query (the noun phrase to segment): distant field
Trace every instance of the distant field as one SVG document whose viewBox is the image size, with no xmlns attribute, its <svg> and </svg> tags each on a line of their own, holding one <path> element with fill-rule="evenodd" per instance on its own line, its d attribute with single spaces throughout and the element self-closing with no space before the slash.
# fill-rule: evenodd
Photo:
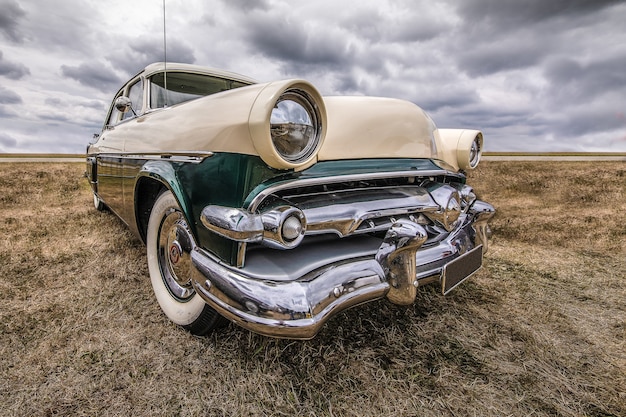
<svg viewBox="0 0 626 417">
<path fill-rule="evenodd" d="M 173 415 L 450 416 L 626 416 L 626 164 L 622 162 L 487 162 L 468 178 L 479 195 L 499 209 L 493 224 L 494 238 L 483 270 L 445 299 L 433 288 L 421 288 L 414 306 L 399 307 L 382 300 L 347 311 L 330 321 L 313 341 L 300 342 L 264 338 L 232 325 L 205 338 L 196 338 L 172 324 L 162 314 L 151 292 L 144 248 L 112 214 L 94 211 L 82 163 L 0 163 L 0 389 L 0 414 L 13 416 L 96 415 L 169 416 Z"/>
</svg>

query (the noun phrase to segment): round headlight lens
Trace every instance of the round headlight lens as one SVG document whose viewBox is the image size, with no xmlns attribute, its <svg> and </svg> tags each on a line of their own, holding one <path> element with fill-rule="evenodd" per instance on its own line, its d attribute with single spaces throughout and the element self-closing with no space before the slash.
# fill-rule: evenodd
<svg viewBox="0 0 626 417">
<path fill-rule="evenodd" d="M 479 137 L 477 136 L 472 142 L 469 154 L 469 165 L 472 169 L 476 167 L 478 164 L 480 160 L 481 154 L 481 145 Z"/>
<path fill-rule="evenodd" d="M 287 90 L 279 99 L 271 113 L 270 123 L 271 135 L 274 146 L 281 157 L 290 162 L 298 162 L 307 159 L 316 149 L 319 139 L 320 128 L 316 109 L 306 93 L 299 90 Z"/>
</svg>

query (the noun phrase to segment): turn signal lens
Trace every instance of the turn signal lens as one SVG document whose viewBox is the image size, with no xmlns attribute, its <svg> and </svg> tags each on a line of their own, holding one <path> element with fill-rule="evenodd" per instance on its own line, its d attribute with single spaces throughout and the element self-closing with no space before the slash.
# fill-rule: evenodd
<svg viewBox="0 0 626 417">
<path fill-rule="evenodd" d="M 303 212 L 296 207 L 288 206 L 279 206 L 261 214 L 264 229 L 263 234 L 262 244 L 266 246 L 278 249 L 291 249 L 299 245 L 304 237 L 306 229 L 306 220 Z"/>
<path fill-rule="evenodd" d="M 289 216 L 284 222 L 282 226 L 282 235 L 284 240 L 290 242 L 294 241 L 299 237 L 302 232 L 302 226 L 301 222 L 299 218 L 295 216 Z"/>
</svg>

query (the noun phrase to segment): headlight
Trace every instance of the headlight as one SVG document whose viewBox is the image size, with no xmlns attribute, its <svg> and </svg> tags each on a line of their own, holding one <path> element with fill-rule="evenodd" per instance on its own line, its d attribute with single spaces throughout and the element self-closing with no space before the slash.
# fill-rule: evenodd
<svg viewBox="0 0 626 417">
<path fill-rule="evenodd" d="M 457 147 L 457 155 L 459 167 L 462 169 L 474 169 L 478 166 L 482 154 L 483 140 L 483 136 L 481 132 L 477 131 L 465 130 L 460 136 Z"/>
<path fill-rule="evenodd" d="M 279 99 L 271 113 L 270 120 L 270 133 L 275 148 L 279 155 L 287 161 L 296 163 L 307 159 L 316 150 L 320 135 L 319 117 L 312 101 L 305 92 L 297 90 L 287 90 Z"/>
<path fill-rule="evenodd" d="M 479 163 L 482 152 L 482 136 L 477 135 L 474 139 L 471 145 L 469 153 L 469 165 L 472 169 L 476 167 Z"/>
<path fill-rule="evenodd" d="M 251 109 L 249 120 L 249 127 L 254 146 L 265 163 L 274 168 L 281 169 L 304 169 L 316 162 L 317 154 L 322 145 L 325 136 L 326 112 L 323 99 L 317 90 L 308 82 L 301 80 L 287 80 L 270 83 L 260 92 Z"/>
<path fill-rule="evenodd" d="M 478 130 L 462 129 L 437 129 L 442 146 L 438 153 L 441 160 L 458 169 L 465 170 L 472 170 L 476 168 L 480 161 L 483 149 L 483 136 L 482 132 Z"/>
</svg>

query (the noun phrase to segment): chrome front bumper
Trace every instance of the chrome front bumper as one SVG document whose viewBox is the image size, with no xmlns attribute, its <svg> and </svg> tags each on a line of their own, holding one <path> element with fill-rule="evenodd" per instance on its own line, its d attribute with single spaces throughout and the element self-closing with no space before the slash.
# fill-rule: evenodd
<svg viewBox="0 0 626 417">
<path fill-rule="evenodd" d="M 390 301 L 397 304 L 411 304 L 415 300 L 417 288 L 424 284 L 440 283 L 444 294 L 474 273 L 482 265 L 482 253 L 487 251 L 489 229 L 487 223 L 495 212 L 492 206 L 477 200 L 468 213 L 464 214 L 458 227 L 439 242 L 428 242 L 423 227 L 408 219 L 399 219 L 388 231 L 383 240 L 363 236 L 346 240 L 340 239 L 330 242 L 305 245 L 294 251 L 281 251 L 261 250 L 256 258 L 251 256 L 245 268 L 236 268 L 221 262 L 202 249 L 196 247 L 192 252 L 192 284 L 199 295 L 220 314 L 247 329 L 267 336 L 297 339 L 308 339 L 314 337 L 326 321 L 337 313 L 350 307 L 387 296 Z"/>
</svg>

